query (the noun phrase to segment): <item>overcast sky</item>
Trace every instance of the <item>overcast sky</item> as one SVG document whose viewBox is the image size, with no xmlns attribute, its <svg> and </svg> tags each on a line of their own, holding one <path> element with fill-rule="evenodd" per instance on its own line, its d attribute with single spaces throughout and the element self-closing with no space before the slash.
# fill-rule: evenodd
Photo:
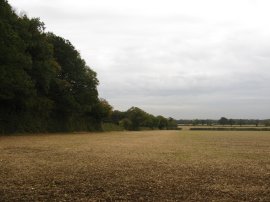
<svg viewBox="0 0 270 202">
<path fill-rule="evenodd" d="M 178 118 L 219 118 L 223 116 L 230 118 L 270 118 L 270 5 L 270 1 L 266 0 L 143 0 L 72 0 L 9 0 L 9 2 L 18 12 L 23 11 L 30 17 L 39 17 L 45 23 L 47 31 L 51 31 L 71 41 L 91 68 L 97 72 L 100 83 L 98 88 L 100 97 L 107 99 L 115 109 L 125 110 L 132 106 L 137 106 L 150 113 Z"/>
</svg>

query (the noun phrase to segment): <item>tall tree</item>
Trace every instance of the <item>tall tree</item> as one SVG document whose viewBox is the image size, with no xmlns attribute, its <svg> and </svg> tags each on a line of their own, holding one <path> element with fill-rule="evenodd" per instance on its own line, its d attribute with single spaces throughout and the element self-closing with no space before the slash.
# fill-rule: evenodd
<svg viewBox="0 0 270 202">
<path fill-rule="evenodd" d="M 62 38 L 51 33 L 48 33 L 47 36 L 50 43 L 52 43 L 54 50 L 54 57 L 60 66 L 60 70 L 53 84 L 53 87 L 51 91 L 51 97 L 55 102 L 55 106 L 53 115 L 56 120 L 60 121 L 60 125 L 68 130 L 76 130 L 81 127 L 86 130 L 91 129 L 96 129 L 101 127 L 100 125 L 101 119 L 99 113 L 102 113 L 102 109 L 100 101 L 98 98 L 98 93 L 97 89 L 98 81 L 96 77 L 96 73 L 88 67 L 83 59 L 81 58 L 79 53 L 69 41 Z"/>
<path fill-rule="evenodd" d="M 32 65 L 31 56 L 25 53 L 28 44 L 21 38 L 19 31 L 21 25 L 17 16 L 6 1 L 0 0 L 0 70 L 0 113 L 1 111 L 0 124 L 1 130 L 11 132 L 15 131 L 19 128 L 24 128 L 22 121 L 27 117 L 25 111 L 30 107 L 32 99 L 31 99 L 36 93 L 34 82 L 31 79 L 27 72 L 30 70 Z"/>
<path fill-rule="evenodd" d="M 96 77 L 96 73 L 86 65 L 85 61 L 81 58 L 79 53 L 69 41 L 50 33 L 45 33 L 45 25 L 37 18 L 29 18 L 25 15 L 19 17 L 5 0 L 0 0 L 0 113 L 0 131 L 4 133 L 7 132 L 22 132 L 26 131 L 35 132 L 51 130 L 51 131 L 92 130 L 101 129 L 101 122 L 108 110 L 107 106 L 103 100 L 99 100 L 97 89 L 98 81 Z"/>
</svg>

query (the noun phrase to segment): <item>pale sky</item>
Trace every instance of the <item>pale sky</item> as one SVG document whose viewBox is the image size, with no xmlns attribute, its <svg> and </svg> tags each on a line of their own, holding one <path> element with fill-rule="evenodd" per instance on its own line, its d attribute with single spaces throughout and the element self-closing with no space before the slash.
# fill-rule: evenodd
<svg viewBox="0 0 270 202">
<path fill-rule="evenodd" d="M 132 106 L 137 106 L 150 113 L 178 119 L 183 118 L 219 118 L 223 116 L 230 118 L 270 118 L 270 11 L 270 1 L 266 0 L 147 0 L 75 0 L 9 0 L 10 4 L 19 12 L 23 11 L 30 17 L 38 17 L 45 23 L 46 31 L 50 31 L 71 41 L 90 67 L 97 72 L 100 83 L 98 88 L 100 97 L 105 98 L 115 109 L 125 110 Z"/>
</svg>

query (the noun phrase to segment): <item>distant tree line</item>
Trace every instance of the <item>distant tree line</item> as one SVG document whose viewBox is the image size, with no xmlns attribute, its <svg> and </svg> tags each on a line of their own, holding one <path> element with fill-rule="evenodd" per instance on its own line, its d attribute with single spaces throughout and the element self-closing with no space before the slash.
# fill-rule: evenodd
<svg viewBox="0 0 270 202">
<path fill-rule="evenodd" d="M 158 129 L 167 129 L 176 128 L 177 124 L 172 118 L 167 119 L 161 116 L 156 117 L 143 111 L 139 108 L 133 107 L 125 112 L 113 111 L 109 103 L 103 99 L 99 99 L 97 90 L 98 80 L 95 72 L 85 64 L 79 53 L 69 41 L 52 33 L 46 33 L 44 24 L 37 18 L 29 18 L 25 15 L 18 16 L 12 9 L 6 0 L 0 0 L 0 133 L 31 132 L 81 131 L 87 131 L 102 130 L 103 122 L 108 122 L 120 125 L 127 130 L 139 130 L 143 128 Z"/>
<path fill-rule="evenodd" d="M 105 119 L 105 122 L 112 123 L 120 126 L 127 130 L 134 130 L 149 129 L 153 130 L 154 129 L 158 129 L 162 130 L 167 129 L 177 129 L 177 125 L 176 121 L 172 118 L 166 118 L 160 115 L 159 116 L 155 116 L 146 112 L 141 109 L 137 107 L 132 107 L 126 111 L 121 112 L 123 111 L 114 110 L 109 118 Z"/>
<path fill-rule="evenodd" d="M 185 119 L 176 120 L 177 124 L 184 125 L 192 125 L 194 126 L 199 125 L 203 126 L 220 125 L 228 125 L 232 126 L 236 125 L 241 126 L 247 125 L 264 126 L 270 126 L 270 120 L 268 119 L 263 120 L 255 119 L 234 119 L 223 117 L 221 117 L 221 118 L 217 120 L 211 119 L 195 119 L 191 120 Z"/>
</svg>

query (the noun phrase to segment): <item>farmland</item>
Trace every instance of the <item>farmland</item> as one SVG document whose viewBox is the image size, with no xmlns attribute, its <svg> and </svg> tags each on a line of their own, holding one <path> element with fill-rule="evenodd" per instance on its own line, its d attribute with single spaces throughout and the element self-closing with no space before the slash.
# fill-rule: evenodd
<svg viewBox="0 0 270 202">
<path fill-rule="evenodd" d="M 0 201 L 96 201 L 101 200 L 164 201 L 168 200 L 193 201 L 270 201 L 270 131 L 192 131 L 184 130 L 182 131 L 157 131 L 125 132 L 91 133 L 56 134 L 5 136 L 0 137 Z"/>
</svg>

